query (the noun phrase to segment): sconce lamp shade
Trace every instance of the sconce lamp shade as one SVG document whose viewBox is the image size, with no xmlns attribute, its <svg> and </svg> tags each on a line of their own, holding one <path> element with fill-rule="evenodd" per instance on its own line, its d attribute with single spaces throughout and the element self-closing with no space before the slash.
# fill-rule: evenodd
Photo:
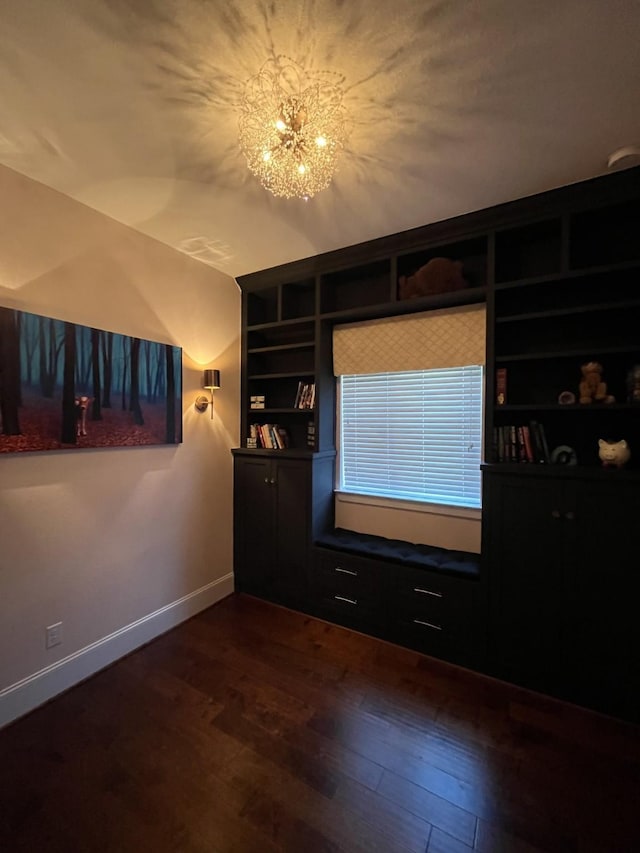
<svg viewBox="0 0 640 853">
<path fill-rule="evenodd" d="M 203 388 L 211 390 L 212 389 L 220 389 L 220 371 L 216 369 L 206 369 L 203 373 L 203 380 L 202 384 Z"/>
</svg>

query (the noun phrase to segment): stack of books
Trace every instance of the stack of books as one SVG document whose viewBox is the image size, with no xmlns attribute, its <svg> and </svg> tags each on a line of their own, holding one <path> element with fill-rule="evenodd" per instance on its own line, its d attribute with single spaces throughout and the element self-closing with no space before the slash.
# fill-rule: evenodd
<svg viewBox="0 0 640 853">
<path fill-rule="evenodd" d="M 259 424 L 255 423 L 250 425 L 250 433 L 248 439 L 248 446 L 260 447 L 266 449 L 274 449 L 279 450 L 286 449 L 289 445 L 289 438 L 286 429 L 277 424 Z"/>
<path fill-rule="evenodd" d="M 315 405 L 315 383 L 311 383 L 307 384 L 299 382 L 296 396 L 294 404 L 294 408 L 301 409 L 313 409 Z"/>
<path fill-rule="evenodd" d="M 315 449 L 315 425 L 314 421 L 309 421 L 307 425 L 307 446 L 311 449 Z"/>
<path fill-rule="evenodd" d="M 547 464 L 551 461 L 544 426 L 536 421 L 530 421 L 529 425 L 506 425 L 494 427 L 493 436 L 493 458 L 498 462 Z"/>
</svg>

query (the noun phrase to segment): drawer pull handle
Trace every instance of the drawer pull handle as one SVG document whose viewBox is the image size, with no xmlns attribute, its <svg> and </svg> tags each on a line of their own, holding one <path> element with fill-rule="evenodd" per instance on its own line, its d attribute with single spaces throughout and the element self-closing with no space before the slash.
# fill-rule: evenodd
<svg viewBox="0 0 640 853">
<path fill-rule="evenodd" d="M 357 600 L 351 599 L 343 596 L 337 595 L 335 595 L 334 598 L 335 600 L 351 604 L 352 605 L 357 605 Z"/>
<path fill-rule="evenodd" d="M 358 572 L 342 568 L 343 567 L 335 567 L 334 571 L 356 577 L 358 576 Z"/>
<path fill-rule="evenodd" d="M 441 626 L 418 619 L 414 619 L 413 622 L 416 624 L 440 631 L 443 630 Z"/>
<path fill-rule="evenodd" d="M 414 592 L 428 595 L 439 598 L 443 597 L 442 593 L 432 591 L 420 588 L 414 588 Z"/>
</svg>

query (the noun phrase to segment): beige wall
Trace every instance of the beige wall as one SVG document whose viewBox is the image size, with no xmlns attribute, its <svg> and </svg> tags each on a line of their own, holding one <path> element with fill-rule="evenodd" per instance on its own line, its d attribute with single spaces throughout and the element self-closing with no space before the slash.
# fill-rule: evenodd
<svg viewBox="0 0 640 853">
<path fill-rule="evenodd" d="M 183 347 L 183 403 L 184 443 L 178 446 L 0 455 L 0 725 L 231 591 L 232 587 L 232 460 L 229 448 L 238 444 L 240 295 L 234 280 L 13 171 L 0 166 L 0 305 Z M 206 365 L 220 368 L 223 388 L 215 396 L 215 418 L 193 411 L 201 372 Z M 62 621 L 63 645 L 45 650 L 45 626 Z"/>
<path fill-rule="evenodd" d="M 445 548 L 480 553 L 481 547 L 481 514 L 479 510 L 462 510 L 455 514 L 455 510 L 448 512 L 444 507 L 439 511 L 430 512 L 421 507 L 413 509 L 403 503 L 401 508 L 385 505 L 380 500 L 377 504 L 364 498 L 337 495 L 335 504 L 336 526 L 357 531 L 415 543 L 420 543 Z"/>
</svg>

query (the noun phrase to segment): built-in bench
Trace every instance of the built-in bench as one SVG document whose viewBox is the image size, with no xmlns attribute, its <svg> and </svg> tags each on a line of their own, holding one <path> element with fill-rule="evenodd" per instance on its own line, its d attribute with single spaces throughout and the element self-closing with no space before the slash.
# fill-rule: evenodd
<svg viewBox="0 0 640 853">
<path fill-rule="evenodd" d="M 438 572 L 474 578 L 480 575 L 480 555 L 469 552 L 445 549 L 428 545 L 410 543 L 402 540 L 389 539 L 385 537 L 357 532 L 340 528 L 323 534 L 317 538 L 314 544 L 321 547 L 411 567 L 423 568 Z"/>
</svg>

